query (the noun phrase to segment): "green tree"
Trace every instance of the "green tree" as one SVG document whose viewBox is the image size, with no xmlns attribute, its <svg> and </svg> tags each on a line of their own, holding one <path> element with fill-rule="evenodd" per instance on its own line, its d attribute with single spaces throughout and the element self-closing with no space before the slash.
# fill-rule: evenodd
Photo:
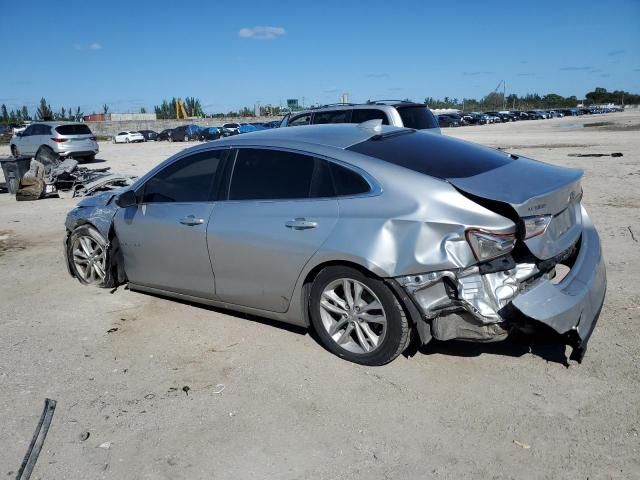
<svg viewBox="0 0 640 480">
<path fill-rule="evenodd" d="M 41 98 L 39 107 L 37 108 L 36 115 L 37 119 L 42 121 L 53 120 L 54 116 L 53 112 L 50 105 L 46 102 L 45 97 Z"/>
</svg>

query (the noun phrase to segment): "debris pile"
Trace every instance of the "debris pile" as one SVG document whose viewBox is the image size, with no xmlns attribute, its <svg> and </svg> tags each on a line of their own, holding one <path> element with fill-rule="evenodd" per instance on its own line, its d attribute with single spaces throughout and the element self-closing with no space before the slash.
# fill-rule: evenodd
<svg viewBox="0 0 640 480">
<path fill-rule="evenodd" d="M 137 177 L 126 175 L 110 173 L 110 167 L 92 169 L 78 166 L 78 161 L 72 158 L 62 159 L 58 155 L 45 153 L 40 155 L 37 160 L 31 159 L 29 169 L 20 179 L 16 193 L 16 200 L 21 201 L 37 200 L 42 198 L 55 197 L 58 191 L 71 191 L 73 197 L 80 197 L 92 195 L 96 192 L 129 185 Z"/>
</svg>

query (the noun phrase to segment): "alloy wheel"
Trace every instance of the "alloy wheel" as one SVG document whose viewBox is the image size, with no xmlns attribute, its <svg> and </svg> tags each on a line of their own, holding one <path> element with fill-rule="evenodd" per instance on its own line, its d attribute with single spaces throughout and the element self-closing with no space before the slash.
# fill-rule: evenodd
<svg viewBox="0 0 640 480">
<path fill-rule="evenodd" d="M 329 283 L 323 291 L 320 301 L 320 314 L 323 326 L 334 342 L 342 348 L 353 353 L 364 354 L 373 352 L 382 344 L 387 332 L 387 317 L 381 302 L 372 290 L 360 281 L 350 278 L 340 278 Z"/>
<path fill-rule="evenodd" d="M 83 235 L 76 238 L 73 243 L 72 248 L 73 262 L 76 270 L 85 282 L 92 284 L 101 284 L 105 279 L 106 274 L 105 267 L 106 256 L 105 248 L 101 245 L 93 238 L 87 235 Z"/>
</svg>

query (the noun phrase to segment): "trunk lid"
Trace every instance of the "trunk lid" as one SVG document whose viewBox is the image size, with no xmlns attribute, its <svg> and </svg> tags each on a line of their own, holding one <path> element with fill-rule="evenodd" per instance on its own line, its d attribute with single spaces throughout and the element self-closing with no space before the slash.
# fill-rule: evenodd
<svg viewBox="0 0 640 480">
<path fill-rule="evenodd" d="M 447 178 L 447 181 L 461 191 L 476 197 L 510 205 L 520 218 L 543 215 L 553 215 L 549 225 L 543 234 L 524 240 L 530 251 L 539 259 L 548 259 L 560 254 L 570 248 L 578 239 L 582 231 L 582 219 L 580 201 L 582 196 L 581 181 L 583 174 L 581 170 L 560 167 L 521 157 L 500 167 L 486 171 L 474 176 L 462 178 Z"/>
</svg>

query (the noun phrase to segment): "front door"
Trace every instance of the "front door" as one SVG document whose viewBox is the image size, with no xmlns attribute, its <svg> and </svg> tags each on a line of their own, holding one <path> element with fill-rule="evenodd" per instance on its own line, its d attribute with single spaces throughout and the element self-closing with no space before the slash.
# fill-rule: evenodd
<svg viewBox="0 0 640 480">
<path fill-rule="evenodd" d="M 224 151 L 213 150 L 186 156 L 168 165 L 153 176 L 137 191 L 140 201 L 138 205 L 117 211 L 114 223 L 117 236 L 121 245 L 127 277 L 132 283 L 188 295 L 206 298 L 215 298 L 215 283 L 206 238 L 206 231 L 212 211 L 216 209 L 216 188 Z"/>
<path fill-rule="evenodd" d="M 229 189 L 229 200 L 216 204 L 207 228 L 207 239 L 216 277 L 216 292 L 219 299 L 233 304 L 277 312 L 286 312 L 295 284 L 303 267 L 329 236 L 338 219 L 338 206 L 335 200 L 326 162 L 309 156 L 283 151 L 253 148 L 243 148 L 238 150 Z"/>
</svg>

